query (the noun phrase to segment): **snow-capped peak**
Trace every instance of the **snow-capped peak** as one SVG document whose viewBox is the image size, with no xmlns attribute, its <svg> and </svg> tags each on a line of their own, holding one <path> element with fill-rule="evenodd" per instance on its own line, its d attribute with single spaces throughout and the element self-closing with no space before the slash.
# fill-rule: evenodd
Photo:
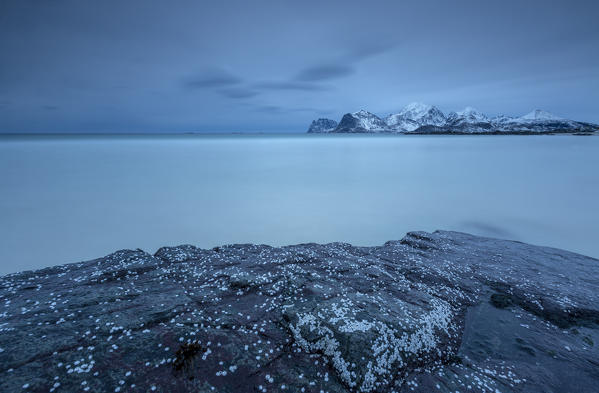
<svg viewBox="0 0 599 393">
<path fill-rule="evenodd" d="M 541 109 L 536 109 L 531 112 L 521 117 L 521 119 L 528 120 L 561 120 L 563 119 L 559 117 L 546 111 L 540 110 Z"/>
<path fill-rule="evenodd" d="M 433 108 L 433 106 L 419 102 L 412 102 L 404 107 L 401 111 L 400 114 L 404 115 L 407 114 L 423 114 L 427 112 L 431 109 Z"/>
<path fill-rule="evenodd" d="M 362 109 L 358 111 L 351 114 L 351 116 L 359 123 L 359 127 L 363 128 L 367 130 L 383 130 L 386 128 L 386 124 L 379 117 L 372 113 Z"/>
<path fill-rule="evenodd" d="M 457 112 L 457 115 L 463 118 L 469 122 L 488 122 L 489 120 L 487 116 L 481 112 L 472 107 L 468 106 L 461 111 Z"/>
<path fill-rule="evenodd" d="M 474 108 L 470 106 L 466 106 L 462 111 L 458 111 L 457 114 L 461 116 L 467 116 L 474 113 L 474 114 L 481 113 Z"/>
<path fill-rule="evenodd" d="M 373 114 L 363 109 L 362 109 L 358 111 L 353 113 L 354 116 L 363 117 L 367 117 L 373 115 Z"/>
<path fill-rule="evenodd" d="M 412 102 L 404 107 L 400 112 L 399 115 L 406 118 L 418 121 L 418 120 L 423 118 L 432 113 L 436 115 L 440 113 L 444 117 L 444 116 L 440 110 L 434 106 L 418 102 Z"/>
<path fill-rule="evenodd" d="M 420 125 L 441 125 L 445 123 L 446 119 L 445 115 L 437 107 L 419 102 L 413 102 L 404 107 L 397 116 L 392 115 L 388 118 L 396 117 L 395 118 L 399 117 L 405 120 L 410 120 Z"/>
</svg>

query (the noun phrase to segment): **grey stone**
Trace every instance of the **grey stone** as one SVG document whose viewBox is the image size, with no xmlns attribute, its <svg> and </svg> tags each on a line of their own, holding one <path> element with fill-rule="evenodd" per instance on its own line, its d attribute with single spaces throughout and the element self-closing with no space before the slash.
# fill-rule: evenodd
<svg viewBox="0 0 599 393">
<path fill-rule="evenodd" d="M 390 241 L 379 247 L 355 247 L 345 243 L 307 244 L 276 248 L 264 245 L 227 245 L 206 251 L 189 245 L 162 248 L 152 255 L 140 250 L 122 250 L 99 259 L 0 277 L 0 391 L 64 391 L 251 392 L 255 391 L 326 392 L 560 392 L 565 391 L 594 392 L 599 381 L 599 260 L 565 251 L 453 232 L 438 231 L 433 233 L 413 232 L 400 241 Z"/>
</svg>

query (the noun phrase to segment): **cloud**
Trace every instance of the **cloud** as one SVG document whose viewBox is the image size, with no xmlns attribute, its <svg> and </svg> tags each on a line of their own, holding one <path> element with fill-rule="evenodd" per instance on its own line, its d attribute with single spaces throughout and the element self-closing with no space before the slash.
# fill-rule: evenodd
<svg viewBox="0 0 599 393">
<path fill-rule="evenodd" d="M 282 106 L 274 105 L 262 105 L 255 108 L 255 110 L 259 112 L 273 113 L 281 113 L 304 112 L 309 112 L 313 113 L 315 112 L 323 114 L 331 113 L 332 111 L 328 110 L 324 110 L 316 108 L 310 107 L 297 107 L 287 108 Z"/>
<path fill-rule="evenodd" d="M 277 91 L 289 90 L 298 91 L 322 91 L 331 89 L 329 87 L 310 82 L 293 80 L 285 81 L 265 81 L 252 84 L 247 83 L 237 76 L 225 70 L 215 68 L 190 78 L 184 81 L 184 86 L 189 90 L 213 89 L 223 96 L 232 99 L 244 99 L 254 97 L 264 91 L 270 90 Z M 272 108 L 267 109 L 272 112 Z"/>
<path fill-rule="evenodd" d="M 329 90 L 330 88 L 328 87 L 312 83 L 293 81 L 273 81 L 269 82 L 265 82 L 257 83 L 255 86 L 260 89 L 271 90 L 291 90 L 314 91 L 320 91 Z"/>
<path fill-rule="evenodd" d="M 347 61 L 356 61 L 363 60 L 367 58 L 375 56 L 389 51 L 395 48 L 399 44 L 395 43 L 391 43 L 389 42 L 385 43 L 378 42 L 380 43 L 370 43 L 363 45 L 357 46 L 348 53 L 346 57 Z"/>
<path fill-rule="evenodd" d="M 233 87 L 229 88 L 220 89 L 219 92 L 226 97 L 235 99 L 239 99 L 250 98 L 255 96 L 259 94 L 258 92 L 252 89 L 240 87 Z"/>
<path fill-rule="evenodd" d="M 270 113 L 274 114 L 275 113 L 279 113 L 286 112 L 288 111 L 284 108 L 279 106 L 271 105 L 264 105 L 256 108 L 256 111 L 261 112 Z"/>
<path fill-rule="evenodd" d="M 314 66 L 306 68 L 299 72 L 294 79 L 295 81 L 308 82 L 318 82 L 341 78 L 349 76 L 356 72 L 355 67 L 351 64 L 356 62 L 388 51 L 395 47 L 396 43 L 377 43 L 375 44 L 370 44 L 357 46 L 350 51 L 338 61 Z"/>
<path fill-rule="evenodd" d="M 185 87 L 190 89 L 213 88 L 218 88 L 238 85 L 244 81 L 237 76 L 232 74 L 225 70 L 219 69 L 213 69 L 204 72 L 199 75 L 187 79 L 184 83 Z"/>
<path fill-rule="evenodd" d="M 321 81 L 339 78 L 348 76 L 354 73 L 355 69 L 348 65 L 342 64 L 338 65 L 330 64 L 325 65 L 321 65 L 307 68 L 303 70 L 294 78 L 298 81 L 309 82 Z"/>
</svg>

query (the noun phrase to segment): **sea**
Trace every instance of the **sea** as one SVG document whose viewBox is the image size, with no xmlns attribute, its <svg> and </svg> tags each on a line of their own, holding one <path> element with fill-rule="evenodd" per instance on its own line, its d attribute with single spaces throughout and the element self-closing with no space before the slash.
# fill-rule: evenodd
<svg viewBox="0 0 599 393">
<path fill-rule="evenodd" d="M 345 242 L 360 246 L 371 246 L 402 238 L 409 231 L 453 230 L 559 248 L 599 258 L 599 137 L 567 135 L 463 135 L 398 135 L 230 134 L 222 135 L 192 134 L 180 135 L 0 135 L 0 275 L 98 258 L 120 249 L 142 249 L 153 254 L 159 247 L 189 244 L 204 248 L 235 243 L 257 243 L 278 246 L 301 243 Z"/>
</svg>

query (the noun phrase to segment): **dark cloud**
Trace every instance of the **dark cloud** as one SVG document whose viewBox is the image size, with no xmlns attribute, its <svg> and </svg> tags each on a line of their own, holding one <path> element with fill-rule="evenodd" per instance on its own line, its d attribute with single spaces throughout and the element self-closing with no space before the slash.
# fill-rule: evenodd
<svg viewBox="0 0 599 393">
<path fill-rule="evenodd" d="M 256 111 L 276 114 L 283 113 L 299 112 L 320 113 L 325 113 L 330 111 L 323 111 L 322 109 L 311 107 L 294 107 L 288 108 L 276 105 L 262 105 L 257 107 L 256 106 Z"/>
<path fill-rule="evenodd" d="M 269 113 L 273 114 L 277 114 L 282 113 L 288 111 L 284 108 L 279 106 L 273 105 L 264 105 L 256 107 L 256 111 L 259 112 Z"/>
<path fill-rule="evenodd" d="M 213 69 L 190 78 L 184 81 L 184 86 L 190 89 L 217 88 L 237 85 L 243 82 L 241 78 L 232 74 L 225 70 Z"/>
<path fill-rule="evenodd" d="M 59 109 L 59 107 L 54 105 L 43 105 L 42 108 L 49 111 L 54 111 Z"/>
<path fill-rule="evenodd" d="M 258 92 L 252 89 L 240 87 L 238 88 L 227 88 L 217 90 L 224 96 L 230 98 L 237 99 L 241 99 L 250 98 L 258 95 Z"/>
<path fill-rule="evenodd" d="M 338 64 L 336 65 L 331 64 L 327 65 L 321 65 L 307 68 L 303 70 L 297 75 L 295 79 L 299 81 L 309 82 L 322 81 L 344 77 L 348 76 L 354 73 L 355 71 L 353 67 L 349 65 L 345 64 Z"/>
<path fill-rule="evenodd" d="M 304 82 L 298 81 L 279 81 L 277 82 L 263 82 L 255 84 L 255 87 L 259 89 L 272 90 L 290 90 L 313 91 L 323 91 L 331 89 L 329 87 L 313 83 Z"/>
</svg>

